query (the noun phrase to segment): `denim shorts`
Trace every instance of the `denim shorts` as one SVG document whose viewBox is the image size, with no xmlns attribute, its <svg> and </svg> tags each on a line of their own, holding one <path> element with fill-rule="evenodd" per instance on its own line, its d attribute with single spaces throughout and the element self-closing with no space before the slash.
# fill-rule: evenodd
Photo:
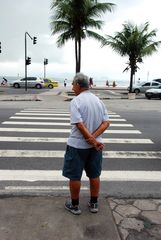
<svg viewBox="0 0 161 240">
<path fill-rule="evenodd" d="M 63 175 L 71 180 L 81 180 L 83 170 L 85 170 L 87 177 L 92 178 L 96 178 L 100 176 L 102 168 L 102 151 L 98 151 L 94 148 L 84 149 L 78 149 L 67 145 L 64 160 Z"/>
</svg>

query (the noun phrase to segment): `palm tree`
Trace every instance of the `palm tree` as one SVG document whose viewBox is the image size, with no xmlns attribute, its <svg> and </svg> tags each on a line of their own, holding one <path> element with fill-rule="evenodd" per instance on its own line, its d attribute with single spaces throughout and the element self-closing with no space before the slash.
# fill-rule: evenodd
<svg viewBox="0 0 161 240">
<path fill-rule="evenodd" d="M 112 11 L 115 5 L 116 4 L 110 3 L 98 3 L 98 1 L 88 0 L 54 0 L 51 7 L 54 11 L 51 24 L 52 35 L 60 33 L 57 40 L 57 46 L 60 47 L 64 45 L 68 40 L 75 40 L 75 54 L 76 68 L 76 72 L 80 72 L 81 68 L 81 43 L 82 39 L 87 39 L 85 38 L 90 37 L 102 42 L 104 39 L 104 37 L 93 31 L 90 29 L 96 29 L 100 30 L 102 26 L 103 21 L 95 19 L 96 17 L 100 19 L 101 15 L 107 11 Z"/>
<path fill-rule="evenodd" d="M 122 56 L 128 56 L 129 60 L 127 68 L 126 67 L 124 71 L 131 69 L 130 78 L 130 86 L 129 90 L 130 94 L 132 92 L 133 80 L 134 75 L 138 68 L 138 63 L 142 63 L 143 61 L 143 57 L 150 55 L 151 55 L 158 50 L 157 49 L 161 43 L 161 41 L 155 41 L 153 40 L 156 35 L 156 29 L 149 32 L 148 30 L 149 26 L 149 24 L 147 21 L 145 24 L 138 26 L 133 24 L 129 22 L 130 23 L 127 23 L 123 24 L 123 28 L 122 32 L 116 32 L 114 36 L 115 37 L 107 35 L 105 40 L 103 44 L 103 46 L 107 45 L 111 46 L 113 50 L 120 54 Z"/>
</svg>

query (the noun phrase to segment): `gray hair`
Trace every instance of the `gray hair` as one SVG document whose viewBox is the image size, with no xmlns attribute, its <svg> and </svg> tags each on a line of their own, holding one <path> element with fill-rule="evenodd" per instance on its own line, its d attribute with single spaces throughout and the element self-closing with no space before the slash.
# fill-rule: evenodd
<svg viewBox="0 0 161 240">
<path fill-rule="evenodd" d="M 88 76 L 87 76 L 82 73 L 77 73 L 74 78 L 73 81 L 73 83 L 78 83 L 82 89 L 83 88 L 89 89 L 89 83 Z"/>
</svg>

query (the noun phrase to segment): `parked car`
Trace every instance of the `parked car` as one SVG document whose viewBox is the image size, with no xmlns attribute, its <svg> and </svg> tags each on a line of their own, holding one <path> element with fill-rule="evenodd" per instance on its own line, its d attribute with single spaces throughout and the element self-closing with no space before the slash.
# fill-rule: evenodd
<svg viewBox="0 0 161 240">
<path fill-rule="evenodd" d="M 137 93 L 135 94 L 144 93 L 146 92 L 146 90 L 153 88 L 159 88 L 161 85 L 161 83 L 155 82 L 156 81 L 152 81 L 150 82 L 146 82 L 140 85 L 133 85 L 132 92 Z M 129 91 L 129 86 L 127 90 Z"/>
<path fill-rule="evenodd" d="M 154 79 L 151 81 L 153 81 L 157 82 L 161 84 L 161 79 Z"/>
<path fill-rule="evenodd" d="M 40 89 L 44 87 L 44 80 L 38 77 L 27 77 L 27 87 L 30 88 L 35 88 Z M 17 80 L 11 83 L 10 85 L 14 87 L 15 88 L 19 88 L 23 87 L 21 88 L 25 87 L 26 78 L 22 78 L 22 79 Z"/>
<path fill-rule="evenodd" d="M 44 78 L 43 81 L 44 79 L 45 87 L 46 87 L 51 89 L 55 87 L 58 87 L 59 84 L 58 81 L 52 80 L 53 79 Z"/>
<path fill-rule="evenodd" d="M 154 88 L 150 89 L 145 92 L 145 95 L 147 99 L 156 98 L 160 98 L 161 100 L 161 85 L 160 87 L 156 89 Z"/>
</svg>

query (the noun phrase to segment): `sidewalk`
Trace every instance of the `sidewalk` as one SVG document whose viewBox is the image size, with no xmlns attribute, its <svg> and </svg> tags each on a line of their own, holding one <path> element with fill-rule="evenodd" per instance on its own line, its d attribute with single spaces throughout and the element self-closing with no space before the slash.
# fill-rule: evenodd
<svg viewBox="0 0 161 240">
<path fill-rule="evenodd" d="M 5 240 L 74 240 L 89 240 L 93 239 L 100 240 L 120 240 L 120 238 L 112 216 L 112 214 L 107 200 L 103 198 L 100 199 L 100 212 L 96 214 L 90 213 L 87 206 L 88 198 L 84 197 L 81 199 L 81 205 L 82 213 L 80 216 L 76 216 L 70 213 L 64 209 L 64 203 L 66 199 L 65 197 L 52 197 L 47 196 L 43 197 L 24 197 L 4 198 L 0 199 L 0 239 Z"/>
<path fill-rule="evenodd" d="M 115 221 L 117 227 L 120 234 L 121 239 L 124 240 L 160 240 L 161 238 L 161 199 L 121 199 L 109 198 L 108 201 L 110 205 Z"/>
<path fill-rule="evenodd" d="M 104 100 L 109 99 L 128 99 L 128 93 L 126 89 L 124 88 L 120 88 L 114 87 L 116 88 L 110 87 L 109 88 L 103 87 L 94 87 L 89 89 L 91 90 L 90 91 L 101 99 L 103 100 L 104 98 Z M 74 97 L 74 93 L 71 89 L 67 90 L 63 93 L 67 96 L 68 100 L 70 100 Z"/>
<path fill-rule="evenodd" d="M 100 209 L 99 213 L 95 214 L 90 213 L 87 206 L 88 198 L 84 196 L 80 198 L 80 203 L 82 214 L 78 216 L 73 215 L 64 209 L 64 203 L 67 198 L 63 196 L 30 196 L 26 197 L 22 196 L 16 197 L 0 198 L 0 239 L 7 240 L 45 240 L 43 239 L 52 240 L 112 240 L 161 240 L 161 199 L 120 199 L 100 197 L 99 203 L 100 205 Z"/>
</svg>

